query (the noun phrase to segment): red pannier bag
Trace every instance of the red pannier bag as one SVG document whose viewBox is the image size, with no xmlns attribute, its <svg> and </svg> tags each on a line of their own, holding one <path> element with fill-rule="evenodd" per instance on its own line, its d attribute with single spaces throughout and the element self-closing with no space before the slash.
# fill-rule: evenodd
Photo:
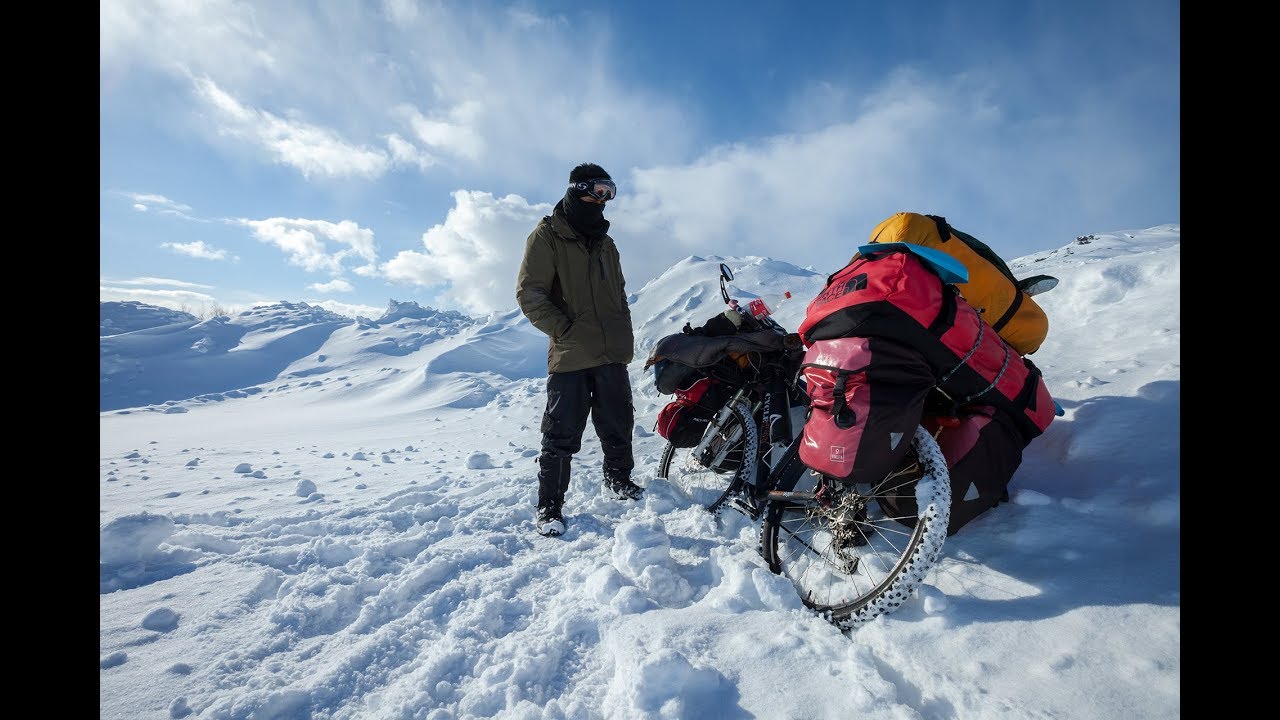
<svg viewBox="0 0 1280 720">
<path fill-rule="evenodd" d="M 922 415 L 925 400 L 934 385 L 934 375 L 917 350 L 888 338 L 850 337 L 816 341 L 806 353 L 800 370 L 811 402 L 798 455 L 805 466 L 833 477 L 848 479 L 853 482 L 877 482 L 899 465 L 909 448 Z"/>
<path fill-rule="evenodd" d="M 713 405 L 713 397 L 719 394 L 711 391 L 716 384 L 711 377 L 702 377 L 685 389 L 675 389 L 674 394 L 677 398 L 669 403 L 659 412 L 656 427 L 658 433 L 676 447 L 681 448 L 693 447 L 698 444 L 707 426 L 719 409 L 718 405 Z"/>
</svg>

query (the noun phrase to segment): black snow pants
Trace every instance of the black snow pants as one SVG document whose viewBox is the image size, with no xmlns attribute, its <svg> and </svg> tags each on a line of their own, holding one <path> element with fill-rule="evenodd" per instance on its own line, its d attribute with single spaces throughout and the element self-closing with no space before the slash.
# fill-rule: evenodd
<svg viewBox="0 0 1280 720">
<path fill-rule="evenodd" d="M 634 411 L 631 388 L 626 364 L 614 363 L 581 370 L 550 374 L 547 383 L 547 402 L 541 425 L 542 441 L 539 459 L 539 507 L 561 507 L 569 484 L 571 457 L 579 451 L 589 415 L 600 440 L 604 457 L 603 470 L 606 477 L 629 478 L 634 465 L 632 446 Z"/>
</svg>

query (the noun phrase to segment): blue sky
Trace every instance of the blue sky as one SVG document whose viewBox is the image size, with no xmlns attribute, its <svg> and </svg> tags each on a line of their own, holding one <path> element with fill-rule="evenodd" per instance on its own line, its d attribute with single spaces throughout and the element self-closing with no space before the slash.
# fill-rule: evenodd
<svg viewBox="0 0 1280 720">
<path fill-rule="evenodd" d="M 1079 235 L 1180 222 L 1180 5 L 1173 2 L 791 3 L 771 2 L 519 3 L 285 2 L 103 2 L 100 7 L 100 297 L 197 310 L 286 300 L 314 303 L 343 314 L 378 317 L 392 299 L 479 314 L 514 307 L 514 277 L 526 236 L 560 196 L 571 166 L 589 160 L 610 169 L 621 191 L 608 210 L 632 292 L 687 255 L 761 255 L 829 272 L 841 266 L 879 221 L 900 210 L 943 215 L 1009 259 L 1068 243 Z"/>
</svg>

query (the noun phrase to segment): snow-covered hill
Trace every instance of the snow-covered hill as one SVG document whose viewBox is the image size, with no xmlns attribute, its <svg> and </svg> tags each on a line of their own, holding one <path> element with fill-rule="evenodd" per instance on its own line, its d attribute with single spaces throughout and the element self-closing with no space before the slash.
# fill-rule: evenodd
<svg viewBox="0 0 1280 720">
<path fill-rule="evenodd" d="M 196 317 L 188 313 L 134 301 L 112 301 L 100 303 L 100 336 L 113 335 L 177 323 L 196 321 Z"/>
<path fill-rule="evenodd" d="M 179 400 L 214 401 L 298 387 L 321 388 L 327 381 L 302 379 L 323 373 L 329 381 L 347 383 L 343 371 L 357 371 L 391 358 L 402 358 L 474 324 L 474 320 L 454 311 L 444 312 L 392 300 L 384 316 L 375 321 L 364 318 L 353 320 L 310 304 L 282 302 L 200 322 L 193 318 L 101 338 L 100 345 L 100 411 L 166 403 L 170 409 Z M 387 360 L 393 365 L 411 367 L 408 363 Z"/>
</svg>

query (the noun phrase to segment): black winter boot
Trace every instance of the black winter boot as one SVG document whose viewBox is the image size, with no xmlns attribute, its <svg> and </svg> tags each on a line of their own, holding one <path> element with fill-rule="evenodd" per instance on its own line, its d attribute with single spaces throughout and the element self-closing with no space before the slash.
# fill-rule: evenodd
<svg viewBox="0 0 1280 720">
<path fill-rule="evenodd" d="M 562 514 L 562 508 L 569 481 L 571 457 L 567 456 L 563 457 L 545 452 L 538 456 L 539 474 L 538 510 L 536 525 L 539 533 L 546 536 L 558 536 L 564 532 L 565 526 Z"/>
<path fill-rule="evenodd" d="M 630 500 L 638 500 L 642 495 L 645 489 L 630 480 L 629 474 L 606 469 L 604 475 L 604 487 L 613 493 L 617 499 Z"/>
<path fill-rule="evenodd" d="M 565 526 L 559 506 L 551 506 L 549 507 L 540 507 L 537 512 L 536 521 L 536 526 L 537 532 L 541 535 L 549 537 L 554 537 L 562 535 L 565 530 Z"/>
</svg>

